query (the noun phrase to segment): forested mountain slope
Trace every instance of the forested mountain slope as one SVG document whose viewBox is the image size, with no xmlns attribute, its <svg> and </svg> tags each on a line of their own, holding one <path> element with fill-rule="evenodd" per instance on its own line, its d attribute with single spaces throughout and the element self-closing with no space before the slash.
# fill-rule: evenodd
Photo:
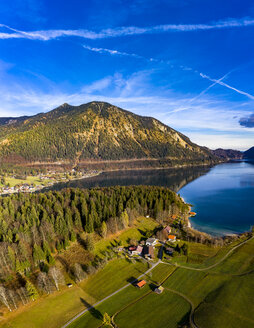
<svg viewBox="0 0 254 328">
<path fill-rule="evenodd" d="M 0 155 L 2 162 L 14 162 L 23 163 L 39 161 L 44 162 L 71 161 L 76 163 L 89 160 L 95 161 L 139 159 L 163 159 L 180 160 L 204 163 L 213 161 L 217 159 L 210 151 L 191 142 L 187 137 L 153 118 L 139 116 L 104 102 L 93 102 L 78 106 L 73 106 L 65 104 L 49 112 L 40 114 L 30 117 L 15 119 L 0 119 Z"/>
</svg>

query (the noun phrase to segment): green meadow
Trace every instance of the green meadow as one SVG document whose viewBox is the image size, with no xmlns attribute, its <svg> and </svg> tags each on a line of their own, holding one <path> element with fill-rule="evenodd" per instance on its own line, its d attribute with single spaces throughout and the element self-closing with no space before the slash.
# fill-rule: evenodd
<svg viewBox="0 0 254 328">
<path fill-rule="evenodd" d="M 145 328 L 161 327 L 178 328 L 188 324 L 192 306 L 195 325 L 201 328 L 245 328 L 254 327 L 254 301 L 253 297 L 254 283 L 254 238 L 243 245 L 234 250 L 225 258 L 224 257 L 236 244 L 230 245 L 220 249 L 194 243 L 190 244 L 188 257 L 203 257 L 203 261 L 198 265 L 197 261 L 192 263 L 188 259 L 182 262 L 174 258 L 172 262 L 160 263 L 143 277 L 148 282 L 142 289 L 129 285 L 90 310 L 69 325 L 70 328 L 96 328 L 103 327 L 103 314 L 108 313 L 119 328 L 130 328 L 134 327 Z M 140 261 L 132 262 L 125 258 L 114 258 L 105 267 L 79 284 L 38 300 L 24 310 L 3 318 L 0 327 L 7 328 L 45 328 L 45 314 L 48 318 L 47 328 L 60 328 L 69 320 L 82 311 L 114 292 L 142 274 L 149 268 L 148 262 Z M 124 243 L 133 236 L 140 237 L 138 227 L 134 227 L 125 231 L 116 238 Z M 154 221 L 142 218 L 140 222 L 144 230 L 147 231 L 154 228 Z M 154 294 L 154 287 L 161 284 L 165 288 L 162 294 Z M 103 240 L 104 246 L 114 241 L 116 237 Z M 102 243 L 94 250 L 98 254 L 103 248 Z"/>
</svg>

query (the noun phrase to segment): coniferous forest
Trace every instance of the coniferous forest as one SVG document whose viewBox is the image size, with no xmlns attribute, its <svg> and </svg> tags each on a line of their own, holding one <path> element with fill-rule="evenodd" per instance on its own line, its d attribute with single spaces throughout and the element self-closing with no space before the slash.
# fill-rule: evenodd
<svg viewBox="0 0 254 328">
<path fill-rule="evenodd" d="M 158 219 L 177 213 L 185 213 L 189 208 L 178 195 L 168 189 L 160 187 L 131 186 L 129 187 L 117 187 L 86 189 L 66 189 L 59 192 L 52 192 L 28 194 L 21 193 L 0 198 L 0 277 L 1 281 L 0 292 L 0 300 L 10 310 L 17 308 L 19 303 L 24 304 L 29 300 L 37 298 L 40 293 L 49 293 L 54 290 L 58 290 L 60 285 L 64 283 L 63 273 L 55 264 L 55 259 L 60 252 L 67 249 L 74 243 L 81 243 L 87 253 L 89 265 L 81 267 L 80 263 L 75 263 L 71 269 L 71 273 L 78 279 L 92 272 L 102 259 L 92 257 L 91 252 L 94 246 L 92 237 L 94 233 L 104 237 L 108 234 L 114 233 L 127 227 L 140 215 L 149 215 Z"/>
</svg>

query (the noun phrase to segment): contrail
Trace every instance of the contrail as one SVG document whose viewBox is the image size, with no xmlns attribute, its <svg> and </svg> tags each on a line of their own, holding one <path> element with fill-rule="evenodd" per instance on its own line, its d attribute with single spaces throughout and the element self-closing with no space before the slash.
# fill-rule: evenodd
<svg viewBox="0 0 254 328">
<path fill-rule="evenodd" d="M 188 101 L 188 103 L 191 103 L 198 98 L 204 94 L 213 87 L 218 84 L 225 87 L 235 91 L 240 94 L 242 94 L 253 100 L 254 96 L 248 93 L 241 90 L 239 90 L 223 82 L 222 81 L 231 73 L 236 70 L 238 69 L 236 68 L 232 70 L 231 70 L 219 79 L 213 79 L 207 75 L 194 70 L 192 68 L 183 66 L 184 65 L 177 65 L 179 66 L 174 65 L 169 61 L 161 60 L 154 58 L 147 58 L 134 53 L 128 53 L 119 51 L 114 49 L 100 48 L 91 47 L 87 45 L 81 45 L 86 49 L 95 52 L 103 54 L 105 53 L 111 55 L 115 56 L 114 55 L 131 57 L 147 61 L 148 62 L 153 62 L 162 63 L 168 65 L 172 68 L 176 67 L 182 70 L 186 70 L 193 71 L 203 78 L 213 82 L 212 84 L 202 91 L 196 96 Z"/>
<path fill-rule="evenodd" d="M 77 37 L 94 40 L 97 39 L 111 38 L 134 35 L 153 34 L 159 33 L 182 32 L 202 31 L 218 29 L 228 29 L 246 27 L 250 27 L 254 25 L 254 18 L 242 18 L 240 19 L 228 19 L 205 24 L 167 24 L 143 27 L 133 26 L 128 26 L 105 29 L 99 31 L 95 31 L 84 29 L 78 29 L 74 30 L 70 29 L 65 30 L 61 29 L 42 30 L 34 31 L 24 31 L 16 29 L 4 24 L 0 24 L 0 27 L 4 28 L 15 33 L 0 32 L 0 39 L 23 38 L 34 40 L 49 41 L 47 40 L 56 39 L 62 37 Z"/>
<path fill-rule="evenodd" d="M 254 96 L 248 93 L 231 86 L 225 83 L 220 79 L 219 80 L 213 79 L 207 75 L 206 75 L 202 73 L 200 73 L 200 75 L 201 77 L 209 80 L 210 81 L 223 86 L 234 91 L 235 91 L 240 94 L 247 96 L 249 99 L 254 100 Z"/>
</svg>

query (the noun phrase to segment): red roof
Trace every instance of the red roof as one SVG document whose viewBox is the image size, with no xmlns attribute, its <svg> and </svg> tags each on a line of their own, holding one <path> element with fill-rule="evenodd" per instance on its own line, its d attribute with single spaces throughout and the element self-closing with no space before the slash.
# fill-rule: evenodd
<svg viewBox="0 0 254 328">
<path fill-rule="evenodd" d="M 168 239 L 175 240 L 176 238 L 176 236 L 174 235 L 168 235 Z"/>
<path fill-rule="evenodd" d="M 141 280 L 141 281 L 137 283 L 137 285 L 140 289 L 141 288 L 145 285 L 146 285 L 146 281 L 145 280 Z"/>
</svg>

